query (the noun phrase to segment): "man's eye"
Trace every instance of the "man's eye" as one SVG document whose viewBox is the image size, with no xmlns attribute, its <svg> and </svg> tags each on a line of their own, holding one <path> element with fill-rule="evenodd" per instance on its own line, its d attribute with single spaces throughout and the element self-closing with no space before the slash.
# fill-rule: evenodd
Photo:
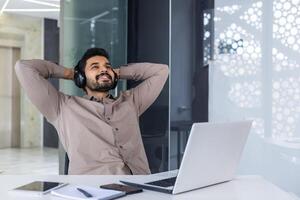
<svg viewBox="0 0 300 200">
<path fill-rule="evenodd" d="M 92 69 L 97 69 L 99 67 L 97 66 L 92 66 Z"/>
</svg>

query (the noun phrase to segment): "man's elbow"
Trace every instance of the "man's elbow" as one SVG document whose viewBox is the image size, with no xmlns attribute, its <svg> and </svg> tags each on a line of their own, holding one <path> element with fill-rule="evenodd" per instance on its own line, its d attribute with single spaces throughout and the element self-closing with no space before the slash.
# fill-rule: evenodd
<svg viewBox="0 0 300 200">
<path fill-rule="evenodd" d="M 15 68 L 21 68 L 25 65 L 28 65 L 29 60 L 27 60 L 21 59 L 17 61 L 15 65 Z"/>
<path fill-rule="evenodd" d="M 28 69 L 34 68 L 33 67 L 31 63 L 31 60 L 18 60 L 15 65 L 14 70 L 15 68 L 15 73 L 19 79 L 19 80 L 26 76 L 31 76 L 29 75 L 24 75 L 28 73 Z"/>
<path fill-rule="evenodd" d="M 18 60 L 15 65 L 15 71 L 18 75 L 18 71 L 19 73 L 22 69 L 24 64 L 24 60 Z"/>
<path fill-rule="evenodd" d="M 161 72 L 167 76 L 168 76 L 169 72 L 169 66 L 165 64 L 161 64 Z"/>
<path fill-rule="evenodd" d="M 33 67 L 32 64 L 32 60 L 27 60 L 21 59 L 17 61 L 15 65 L 15 69 L 16 73 L 23 71 L 26 67 L 29 68 L 27 67 L 31 68 Z"/>
</svg>

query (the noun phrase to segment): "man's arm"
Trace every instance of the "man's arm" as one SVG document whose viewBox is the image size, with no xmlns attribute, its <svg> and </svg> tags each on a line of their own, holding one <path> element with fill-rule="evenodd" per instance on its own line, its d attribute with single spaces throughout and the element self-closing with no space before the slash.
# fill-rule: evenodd
<svg viewBox="0 0 300 200">
<path fill-rule="evenodd" d="M 47 79 L 52 77 L 55 78 L 73 79 L 73 70 L 59 66 L 53 63 L 48 61 L 35 59 L 36 60 L 20 60 L 16 63 L 15 68 L 16 73 L 19 80 L 26 93 L 31 101 L 47 119 L 48 121 L 52 122 L 56 120 L 58 116 L 60 109 L 60 105 L 61 99 L 63 94 L 54 88 Z"/>
<path fill-rule="evenodd" d="M 162 64 L 146 63 L 134 63 L 129 65 L 125 67 L 121 67 L 118 71 L 120 79 L 127 79 L 131 80 L 138 81 L 142 80 L 143 82 L 131 90 L 133 95 L 133 99 L 135 104 L 138 111 L 139 116 L 152 104 L 159 95 L 168 77 L 169 70 L 167 65 Z"/>
</svg>

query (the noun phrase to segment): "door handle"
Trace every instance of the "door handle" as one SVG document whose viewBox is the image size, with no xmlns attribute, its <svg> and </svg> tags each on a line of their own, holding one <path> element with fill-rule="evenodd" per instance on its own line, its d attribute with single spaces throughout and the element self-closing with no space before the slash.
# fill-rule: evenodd
<svg viewBox="0 0 300 200">
<path fill-rule="evenodd" d="M 177 110 L 178 112 L 180 114 L 185 111 L 192 109 L 191 108 L 184 106 L 180 106 L 180 108 L 179 106 Z"/>
</svg>

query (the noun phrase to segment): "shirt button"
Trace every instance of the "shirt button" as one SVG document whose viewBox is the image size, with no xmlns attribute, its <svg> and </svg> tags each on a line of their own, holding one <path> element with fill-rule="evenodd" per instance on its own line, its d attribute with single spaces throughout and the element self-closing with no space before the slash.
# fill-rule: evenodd
<svg viewBox="0 0 300 200">
<path fill-rule="evenodd" d="M 123 146 L 122 145 L 118 146 L 122 149 L 123 149 Z"/>
<path fill-rule="evenodd" d="M 109 116 L 107 119 L 108 120 L 110 120 Z"/>
<path fill-rule="evenodd" d="M 114 129 L 117 131 L 120 129 L 116 128 Z"/>
</svg>

